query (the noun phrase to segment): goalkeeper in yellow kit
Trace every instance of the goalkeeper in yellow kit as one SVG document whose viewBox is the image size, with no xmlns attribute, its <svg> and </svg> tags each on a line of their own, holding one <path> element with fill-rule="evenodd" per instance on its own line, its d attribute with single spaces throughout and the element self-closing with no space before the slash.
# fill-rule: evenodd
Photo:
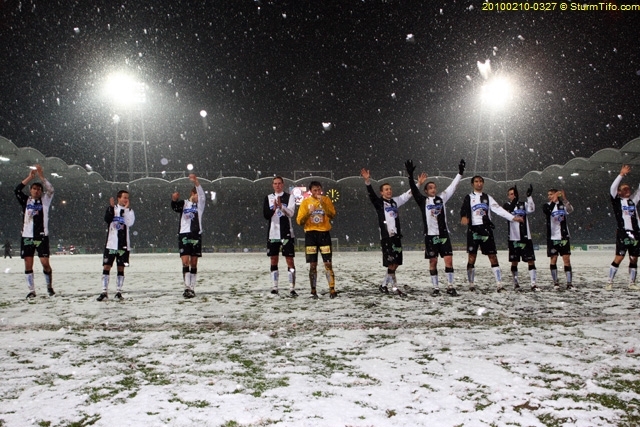
<svg viewBox="0 0 640 427">
<path fill-rule="evenodd" d="M 325 269 L 325 273 L 329 286 L 330 294 L 330 298 L 334 298 L 338 295 L 335 290 L 335 279 L 332 267 L 332 254 L 330 230 L 332 226 L 330 221 L 335 217 L 336 213 L 335 208 L 329 197 L 322 195 L 322 186 L 320 182 L 316 181 L 311 181 L 310 186 L 311 196 L 303 200 L 299 208 L 297 216 L 297 223 L 303 227 L 305 232 L 305 247 L 306 261 L 310 266 L 309 276 L 311 287 L 311 298 L 318 299 L 316 288 L 317 278 L 318 250 L 321 254 Z"/>
</svg>

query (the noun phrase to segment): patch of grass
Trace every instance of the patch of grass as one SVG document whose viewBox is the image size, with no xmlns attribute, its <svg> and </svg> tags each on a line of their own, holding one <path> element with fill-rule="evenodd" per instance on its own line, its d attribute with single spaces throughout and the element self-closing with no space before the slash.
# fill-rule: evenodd
<svg viewBox="0 0 640 427">
<path fill-rule="evenodd" d="M 53 386 L 54 380 L 54 375 L 52 374 L 44 374 L 34 379 L 34 383 L 38 385 L 45 386 Z"/>
<path fill-rule="evenodd" d="M 237 354 L 233 353 L 228 355 L 228 358 L 242 367 L 242 371 L 236 371 L 231 374 L 235 377 L 239 377 L 238 380 L 243 383 L 244 388 L 252 390 L 251 395 L 255 397 L 260 397 L 266 390 L 281 387 L 287 387 L 289 384 L 289 377 L 267 378 L 265 373 L 261 366 L 257 365 L 253 360 L 244 358 Z"/>
<path fill-rule="evenodd" d="M 541 373 L 544 373 L 548 375 L 560 375 L 570 377 L 579 378 L 580 376 L 581 375 L 570 373 L 570 372 L 554 369 L 551 366 L 547 365 L 542 365 L 538 368 Z"/>
<path fill-rule="evenodd" d="M 568 417 L 560 418 L 553 415 L 549 413 L 545 413 L 536 416 L 546 427 L 561 427 L 565 425 L 575 423 L 575 419 Z"/>
<path fill-rule="evenodd" d="M 168 385 L 172 382 L 167 378 L 166 378 L 164 374 L 159 373 L 154 369 L 148 366 L 138 367 L 138 371 L 144 374 L 144 379 L 151 384 L 156 385 Z"/>
<path fill-rule="evenodd" d="M 604 407 L 620 411 L 623 413 L 616 425 L 621 426 L 636 426 L 640 425 L 640 413 L 638 409 L 640 408 L 640 400 L 634 398 L 628 401 L 620 399 L 618 396 L 610 394 L 589 393 L 585 396 L 572 394 L 555 394 L 551 396 L 551 400 L 557 400 L 561 398 L 567 398 L 579 403 L 583 403 L 587 402 L 596 403 Z M 564 423 L 558 424 L 551 425 L 563 425 Z"/>
<path fill-rule="evenodd" d="M 476 411 L 480 411 L 492 405 L 494 402 L 490 401 L 485 394 L 482 394 L 479 399 L 480 400 L 477 400 L 474 406 Z"/>
<path fill-rule="evenodd" d="M 423 384 L 419 387 L 424 388 L 430 391 L 434 392 L 437 390 L 433 388 L 433 387 L 428 384 Z"/>
<path fill-rule="evenodd" d="M 176 402 L 180 403 L 189 407 L 202 408 L 204 408 L 210 406 L 210 402 L 209 402 L 205 400 L 201 400 L 189 401 L 183 400 L 177 397 L 175 397 L 168 400 L 170 402 Z"/>
<path fill-rule="evenodd" d="M 365 408 L 370 408 L 374 410 L 377 410 L 378 408 L 369 404 L 365 402 L 359 401 L 354 401 L 355 404 Z"/>
<path fill-rule="evenodd" d="M 97 414 L 91 415 L 86 414 L 82 414 L 82 418 L 80 420 L 71 422 L 65 426 L 68 427 L 84 427 L 89 426 L 94 424 L 101 419 L 101 416 Z"/>
<path fill-rule="evenodd" d="M 614 368 L 611 372 L 613 378 L 610 377 L 603 381 L 599 381 L 599 385 L 605 388 L 614 390 L 618 392 L 631 391 L 637 394 L 640 394 L 640 379 L 635 379 L 637 376 L 637 370 L 630 369 Z M 634 379 L 619 378 L 622 374 L 629 378 L 633 378 Z"/>
<path fill-rule="evenodd" d="M 119 390 L 114 388 L 91 388 L 89 394 L 88 400 L 92 403 L 97 403 L 101 401 L 112 397 L 119 393 Z"/>
<path fill-rule="evenodd" d="M 125 389 L 130 389 L 136 386 L 137 386 L 137 381 L 134 377 L 130 376 L 125 376 L 124 378 L 116 382 L 116 384 L 122 385 Z"/>
<path fill-rule="evenodd" d="M 538 368 L 540 372 L 548 376 L 540 376 L 534 377 L 543 381 L 548 384 L 552 382 L 558 380 L 563 380 L 566 384 L 566 388 L 570 390 L 581 390 L 584 386 L 584 382 L 580 375 L 565 371 L 555 369 L 547 365 L 543 365 Z"/>
</svg>

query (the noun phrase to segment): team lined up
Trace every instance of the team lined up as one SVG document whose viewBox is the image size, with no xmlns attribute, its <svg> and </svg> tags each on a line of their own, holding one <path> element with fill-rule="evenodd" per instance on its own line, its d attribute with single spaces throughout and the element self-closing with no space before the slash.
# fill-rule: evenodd
<svg viewBox="0 0 640 427">
<path fill-rule="evenodd" d="M 403 263 L 399 207 L 413 198 L 421 209 L 425 241 L 425 258 L 429 260 L 429 270 L 434 297 L 440 295 L 437 266 L 438 256 L 444 259 L 448 295 L 458 295 L 454 285 L 453 252 L 447 221 L 445 205 L 454 193 L 464 173 L 465 163 L 462 159 L 458 166 L 459 172 L 449 186 L 441 193 L 423 171 L 414 182 L 415 165 L 409 159 L 405 164 L 411 189 L 396 198 L 389 183 L 380 184 L 379 194 L 372 188 L 370 171 L 363 168 L 361 174 L 378 219 L 384 267 L 388 269 L 379 288 L 380 292 L 404 295 L 397 285 L 396 270 Z M 337 213 L 330 198 L 323 194 L 321 182 L 312 181 L 309 186 L 310 196 L 302 200 L 296 216 L 296 204 L 293 196 L 284 191 L 284 179 L 278 176 L 272 179 L 273 192 L 264 198 L 263 214 L 268 223 L 267 254 L 270 258 L 270 270 L 273 294 L 279 294 L 279 254 L 286 258 L 290 297 L 296 297 L 295 240 L 292 220 L 294 216 L 305 232 L 305 259 L 309 266 L 309 279 L 312 298 L 317 298 L 318 254 L 322 257 L 330 298 L 336 298 L 335 277 L 332 265 L 331 222 Z M 514 289 L 519 290 L 518 262 L 527 262 L 531 291 L 538 291 L 534 250 L 527 216 L 535 211 L 531 184 L 526 193 L 526 201 L 521 201 L 516 186 L 508 190 L 508 202 L 501 207 L 493 197 L 483 192 L 484 178 L 475 175 L 471 180 L 473 191 L 465 196 L 460 212 L 461 223 L 467 226 L 467 279 L 471 291 L 475 290 L 475 266 L 478 250 L 489 259 L 499 293 L 504 289 L 493 232 L 492 212 L 508 220 L 509 258 Z M 39 164 L 14 190 L 22 209 L 23 217 L 20 252 L 25 264 L 25 277 L 29 291 L 27 298 L 36 297 L 33 266 L 35 253 L 40 259 L 49 296 L 54 296 L 50 261 L 48 218 L 54 190 Z M 629 252 L 629 288 L 636 290 L 637 259 L 640 254 L 640 228 L 635 207 L 640 199 L 640 191 L 631 194 L 631 187 L 621 181 L 632 169 L 625 164 L 609 190 L 617 224 L 615 259 L 611 264 L 606 289 L 610 290 L 622 259 Z M 194 298 L 197 279 L 197 263 L 202 254 L 202 217 L 205 207 L 205 194 L 195 174 L 190 174 L 189 179 L 194 185 L 187 200 L 179 200 L 179 193 L 172 193 L 171 208 L 180 215 L 179 230 L 179 252 L 182 263 L 184 298 Z M 122 189 L 115 200 L 112 196 L 104 218 L 108 228 L 103 255 L 102 290 L 97 301 L 108 299 L 110 271 L 115 262 L 117 268 L 116 299 L 123 299 L 124 268 L 129 265 L 130 245 L 129 229 L 135 222 L 134 210 L 130 208 L 129 193 Z M 546 218 L 547 249 L 553 286 L 559 288 L 557 261 L 562 256 L 567 289 L 573 289 L 570 256 L 570 238 L 566 216 L 574 211 L 563 190 L 548 189 L 548 202 L 542 207 Z M 41 182 L 32 183 L 27 196 L 22 190 L 38 175 Z"/>
<path fill-rule="evenodd" d="M 399 208 L 413 197 L 421 210 L 424 228 L 425 258 L 429 260 L 429 270 L 434 297 L 440 295 L 437 265 L 438 257 L 444 258 L 447 295 L 458 296 L 454 285 L 453 250 L 448 228 L 445 205 L 454 193 L 464 173 L 465 163 L 462 159 L 458 165 L 459 172 L 447 188 L 438 194 L 436 182 L 428 181 L 426 173 L 421 173 L 416 182 L 413 177 L 416 167 L 410 159 L 405 164 L 408 175 L 410 190 L 394 198 L 391 185 L 387 183 L 380 184 L 378 195 L 372 187 L 370 170 L 361 169 L 369 197 L 376 211 L 379 226 L 383 265 L 387 271 L 379 287 L 380 292 L 389 293 L 389 286 L 395 294 L 404 295 L 397 285 L 396 270 L 403 262 Z M 489 259 L 498 292 L 505 291 L 493 231 L 495 227 L 491 217 L 491 212 L 508 220 L 508 242 L 511 277 L 515 291 L 521 289 L 518 265 L 520 261 L 527 262 L 531 291 L 538 291 L 535 253 L 527 216 L 535 212 L 532 184 L 526 190 L 526 200 L 521 200 L 516 186 L 508 188 L 508 201 L 501 207 L 493 197 L 483 192 L 484 180 L 480 175 L 471 178 L 473 191 L 465 196 L 460 212 L 461 223 L 467 226 L 466 238 L 468 257 L 466 275 L 470 290 L 475 291 L 475 266 L 478 250 Z M 312 297 L 317 298 L 317 272 L 318 250 L 322 255 L 331 298 L 337 296 L 331 260 L 330 220 L 335 216 L 335 209 L 329 198 L 322 195 L 322 185 L 314 180 L 310 185 L 312 195 L 302 202 L 296 220 L 305 229 L 305 257 L 310 266 L 309 277 Z M 265 197 L 263 212 L 270 225 L 267 250 L 271 263 L 272 294 L 279 294 L 278 256 L 281 250 L 287 261 L 290 296 L 298 296 L 295 290 L 294 239 L 292 220 L 295 215 L 295 203 L 291 195 L 283 191 L 284 179 L 276 176 L 273 180 L 273 193 Z M 625 164 L 609 190 L 617 222 L 616 253 L 605 289 L 610 290 L 622 259 L 629 251 L 629 289 L 636 290 L 637 259 L 640 254 L 640 230 L 635 206 L 640 198 L 639 190 L 632 195 L 630 185 L 620 183 L 630 171 L 630 167 Z M 567 290 L 575 289 L 572 281 L 571 248 L 567 217 L 574 211 L 563 190 L 552 188 L 547 191 L 547 203 L 542 207 L 546 220 L 547 253 L 553 287 L 559 290 L 558 258 L 562 258 Z"/>
</svg>

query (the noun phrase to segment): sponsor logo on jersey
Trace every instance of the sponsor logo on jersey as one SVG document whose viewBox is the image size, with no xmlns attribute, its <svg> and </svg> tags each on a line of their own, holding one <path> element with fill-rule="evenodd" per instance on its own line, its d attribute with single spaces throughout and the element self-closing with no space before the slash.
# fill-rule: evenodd
<svg viewBox="0 0 640 427">
<path fill-rule="evenodd" d="M 635 206 L 624 206 L 623 205 L 622 210 L 623 215 L 634 216 L 635 214 Z"/>
<path fill-rule="evenodd" d="M 431 216 L 439 216 L 442 211 L 442 204 L 428 204 L 427 206 L 427 210 L 429 211 Z"/>
<path fill-rule="evenodd" d="M 483 216 L 487 214 L 488 210 L 488 205 L 484 203 L 477 203 L 479 204 L 475 204 L 472 208 L 474 215 Z"/>
<path fill-rule="evenodd" d="M 397 207 L 391 206 L 385 206 L 384 211 L 392 218 L 397 218 L 398 216 L 398 211 Z"/>
<path fill-rule="evenodd" d="M 565 217 L 566 213 L 564 209 L 559 209 L 555 211 L 551 213 L 551 215 L 554 220 L 558 222 L 561 222 L 565 220 Z"/>
<path fill-rule="evenodd" d="M 183 209 L 183 215 L 190 220 L 194 219 L 196 214 L 197 214 L 197 205 L 195 204 L 191 204 L 193 205 L 189 208 Z"/>
<path fill-rule="evenodd" d="M 43 205 L 42 204 L 37 202 L 35 202 L 27 204 L 26 208 L 27 214 L 31 216 L 38 216 L 43 209 Z"/>
</svg>

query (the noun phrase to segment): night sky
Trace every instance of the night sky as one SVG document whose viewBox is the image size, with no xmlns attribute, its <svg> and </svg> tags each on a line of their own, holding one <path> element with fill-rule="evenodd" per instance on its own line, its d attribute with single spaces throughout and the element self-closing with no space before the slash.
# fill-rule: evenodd
<svg viewBox="0 0 640 427">
<path fill-rule="evenodd" d="M 278 173 L 293 178 L 293 170 L 333 170 L 335 178 L 357 175 L 362 166 L 372 169 L 374 179 L 398 173 L 410 157 L 432 176 L 439 170 L 454 170 L 461 156 L 472 164 L 478 132 L 480 76 L 476 62 L 490 59 L 494 76 L 508 77 L 516 88 L 505 113 L 511 178 L 577 157 L 588 157 L 603 147 L 619 148 L 640 135 L 640 45 L 638 35 L 640 12 L 597 11 L 482 12 L 482 2 L 336 1 L 262 1 L 240 0 L 200 1 L 7 1 L 0 2 L 0 73 L 0 134 L 21 147 L 32 147 L 71 164 L 87 165 L 110 180 L 113 158 L 114 135 L 113 114 L 123 114 L 103 94 L 108 74 L 124 70 L 149 86 L 144 111 L 150 171 L 184 170 L 190 162 L 201 175 L 219 171 L 246 176 Z M 332 123 L 330 131 L 323 128 L 323 123 Z M 206 121 L 199 115 L 207 110 Z"/>
</svg>

